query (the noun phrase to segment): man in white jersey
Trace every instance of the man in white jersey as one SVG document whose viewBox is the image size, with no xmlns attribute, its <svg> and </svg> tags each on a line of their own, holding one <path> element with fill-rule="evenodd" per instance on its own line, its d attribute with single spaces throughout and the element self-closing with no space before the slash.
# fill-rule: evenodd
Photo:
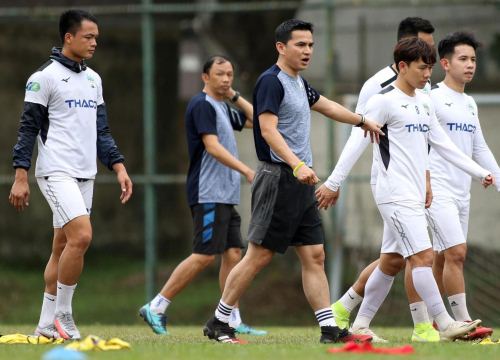
<svg viewBox="0 0 500 360">
<path fill-rule="evenodd" d="M 49 60 L 31 76 L 27 82 L 23 113 L 21 117 L 18 139 L 13 151 L 13 166 L 16 170 L 14 183 L 8 200 L 18 210 L 22 210 L 29 205 L 28 171 L 31 166 L 31 160 L 35 139 L 39 145 L 35 174 L 37 182 L 53 213 L 54 236 L 51 255 L 44 272 L 45 290 L 40 319 L 35 334 L 54 338 L 79 339 L 80 335 L 72 317 L 72 296 L 83 268 L 84 255 L 91 241 L 92 233 L 90 218 L 94 180 L 97 170 L 96 157 L 111 170 L 116 172 L 121 191 L 120 200 L 125 204 L 132 194 L 132 183 L 123 164 L 124 158 L 120 153 L 109 131 L 101 80 L 98 74 L 86 66 L 84 60 L 92 58 L 97 45 L 98 27 L 96 18 L 87 12 L 80 10 L 68 10 L 61 15 L 59 25 L 60 36 L 63 44 L 62 48 L 54 48 Z"/>
<path fill-rule="evenodd" d="M 369 100 L 365 109 L 366 115 L 378 119 L 383 125 L 386 135 L 375 150 L 377 161 L 378 175 L 374 193 L 377 205 L 384 221 L 384 232 L 379 266 L 371 273 L 366 285 L 366 295 L 359 312 L 370 316 L 358 316 L 361 327 L 368 328 L 371 320 L 390 290 L 394 277 L 397 273 L 392 265 L 394 260 L 403 258 L 407 259 L 412 270 L 412 278 L 415 289 L 439 327 L 441 340 L 451 340 L 468 333 L 479 325 L 480 319 L 469 323 L 452 320 L 447 312 L 431 270 L 433 255 L 432 246 L 428 235 L 424 210 L 426 194 L 426 171 L 428 167 L 428 148 L 429 144 L 443 157 L 476 178 L 481 180 L 486 187 L 494 181 L 488 170 L 483 169 L 460 151 L 446 135 L 438 123 L 429 96 L 414 90 L 424 87 L 429 80 L 435 60 L 435 50 L 424 41 L 417 38 L 409 38 L 399 41 L 394 50 L 394 60 L 398 70 L 398 76 L 394 83 Z M 320 208 L 325 206 L 320 197 Z"/>
<path fill-rule="evenodd" d="M 317 193 L 334 204 L 339 196 L 341 183 L 345 180 L 353 165 L 361 155 L 369 143 L 360 130 L 354 127 L 351 134 L 329 179 L 318 189 Z M 416 292 L 411 281 L 411 273 L 409 266 L 405 273 L 405 285 L 414 324 L 412 339 L 416 341 L 439 341 L 439 334 L 433 327 L 428 317 L 426 308 Z M 336 321 L 342 327 L 349 327 L 350 312 L 362 302 L 365 291 L 365 286 L 368 278 L 379 263 L 379 258 L 364 268 L 355 282 L 341 298 L 332 305 Z M 397 76 L 396 63 L 383 68 L 364 83 L 359 95 L 356 109 L 356 113 L 364 113 L 366 104 L 371 97 L 396 80 Z M 428 20 L 417 17 L 409 17 L 402 20 L 398 27 L 397 36 L 398 40 L 410 37 L 417 37 L 427 42 L 430 46 L 434 47 L 434 41 L 433 36 L 434 28 Z M 386 342 L 386 340 L 378 336 L 370 328 L 358 328 L 354 325 L 352 329 L 355 333 L 372 335 L 374 342 Z M 372 165 L 370 185 L 374 191 L 377 177 L 377 162 L 374 151 Z M 430 178 L 428 178 L 426 200 L 426 207 L 430 206 L 432 199 L 432 193 L 430 185 Z M 394 268 L 398 269 L 404 266 L 404 259 L 395 259 Z M 430 82 L 424 87 L 418 91 L 430 92 Z M 360 147 L 360 143 L 365 145 Z"/>
<path fill-rule="evenodd" d="M 433 238 L 433 246 L 435 253 L 433 271 L 442 294 L 446 294 L 455 319 L 461 321 L 472 321 L 467 309 L 463 269 L 467 248 L 466 243 L 470 203 L 471 176 L 447 162 L 431 147 L 430 154 L 430 168 L 435 197 L 432 206 L 427 210 L 428 220 Z M 480 44 L 471 33 L 455 32 L 440 40 L 438 48 L 441 65 L 446 74 L 443 81 L 433 86 L 431 97 L 440 124 L 451 139 L 467 156 L 471 157 L 482 166 L 491 170 L 495 178 L 500 178 L 500 169 L 483 136 L 478 116 L 477 106 L 473 98 L 464 93 L 465 85 L 472 81 L 476 68 L 476 49 Z M 468 335 L 468 339 L 490 336 L 494 329 L 479 326 L 474 332 Z M 500 184 L 496 183 L 496 188 L 500 192 Z"/>
</svg>

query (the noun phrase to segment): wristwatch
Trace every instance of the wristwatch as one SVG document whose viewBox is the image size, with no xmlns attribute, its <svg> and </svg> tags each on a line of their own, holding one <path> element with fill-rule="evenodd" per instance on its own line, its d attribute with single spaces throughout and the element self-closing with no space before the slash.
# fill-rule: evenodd
<svg viewBox="0 0 500 360">
<path fill-rule="evenodd" d="M 233 97 L 231 98 L 230 99 L 231 102 L 234 103 L 239 99 L 240 95 L 241 94 L 237 91 L 235 91 L 235 93 Z"/>
</svg>

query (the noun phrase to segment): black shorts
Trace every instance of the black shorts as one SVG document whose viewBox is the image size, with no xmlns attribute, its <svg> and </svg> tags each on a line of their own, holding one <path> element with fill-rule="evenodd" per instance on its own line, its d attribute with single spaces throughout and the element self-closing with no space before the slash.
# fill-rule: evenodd
<svg viewBox="0 0 500 360">
<path fill-rule="evenodd" d="M 273 164 L 264 162 L 259 166 L 252 185 L 252 211 L 248 235 L 248 240 L 275 252 L 284 253 L 289 246 L 296 246 L 324 244 L 324 234 L 321 220 L 315 197 L 315 186 L 301 184 L 293 175 L 292 169 L 288 165 Z"/>
<path fill-rule="evenodd" d="M 206 203 L 202 204 L 197 204 L 191 207 L 194 226 L 193 253 L 208 255 L 222 254 L 226 250 L 230 248 L 243 248 L 241 233 L 240 229 L 241 225 L 241 220 L 240 216 L 233 205 L 214 203 Z"/>
</svg>

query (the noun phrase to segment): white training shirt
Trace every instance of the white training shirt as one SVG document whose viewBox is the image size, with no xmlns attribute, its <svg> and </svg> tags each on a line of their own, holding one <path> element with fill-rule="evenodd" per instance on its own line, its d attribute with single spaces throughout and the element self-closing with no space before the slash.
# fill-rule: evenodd
<svg viewBox="0 0 500 360">
<path fill-rule="evenodd" d="M 431 92 L 431 99 L 435 109 L 437 118 L 441 126 L 449 137 L 460 150 L 483 167 L 491 171 L 496 180 L 495 186 L 500 192 L 500 169 L 483 136 L 478 116 L 477 106 L 473 98 L 467 94 L 454 91 L 445 84 L 441 82 L 434 86 Z M 433 194 L 448 196 L 467 201 L 470 197 L 471 177 L 467 173 L 445 160 L 431 147 L 429 156 Z"/>
<path fill-rule="evenodd" d="M 344 147 L 337 163 L 333 171 L 325 183 L 328 188 L 333 191 L 337 191 L 347 177 L 356 162 L 370 143 L 370 138 L 364 136 L 364 130 L 357 127 L 353 127 L 349 138 Z M 397 78 L 397 73 L 393 68 L 391 64 L 380 70 L 365 82 L 359 94 L 355 112 L 361 114 L 365 114 L 365 107 L 367 102 L 373 95 L 378 94 L 381 90 L 394 82 Z M 377 178 L 377 168 L 375 153 L 373 153 L 372 167 L 371 170 L 370 184 L 375 186 Z M 429 82 L 423 89 L 419 90 L 425 93 L 430 93 L 431 87 Z M 368 118 L 377 122 L 379 121 L 375 118 Z"/>
<path fill-rule="evenodd" d="M 382 137 L 379 145 L 375 147 L 375 155 L 377 159 L 378 173 L 375 194 L 375 199 L 377 204 L 396 202 L 404 202 L 424 206 L 426 190 L 426 171 L 428 167 L 428 148 L 429 144 L 444 158 L 478 179 L 486 177 L 491 172 L 479 166 L 457 148 L 449 138 L 439 124 L 430 97 L 421 92 L 417 91 L 413 97 L 404 93 L 393 84 L 380 93 L 370 98 L 366 106 L 366 116 L 375 119 L 384 125 L 382 129 L 386 135 Z"/>
<path fill-rule="evenodd" d="M 39 133 L 37 137 L 38 147 L 35 176 L 39 177 L 44 176 L 65 175 L 77 178 L 94 179 L 97 172 L 96 155 L 96 140 L 97 136 L 96 121 L 97 106 L 104 104 L 101 79 L 97 73 L 88 67 L 83 71 L 77 73 L 65 67 L 57 61 L 53 60 L 51 64 L 31 75 L 26 85 L 25 102 L 37 103 L 48 108 L 49 125 L 46 140 L 44 144 Z"/>
</svg>

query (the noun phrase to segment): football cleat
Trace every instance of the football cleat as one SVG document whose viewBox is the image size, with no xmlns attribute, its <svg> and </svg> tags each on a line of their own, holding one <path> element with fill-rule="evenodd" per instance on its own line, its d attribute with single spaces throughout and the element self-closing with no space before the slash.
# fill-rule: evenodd
<svg viewBox="0 0 500 360">
<path fill-rule="evenodd" d="M 493 329 L 488 327 L 478 326 L 477 328 L 472 331 L 461 338 L 459 339 L 464 340 L 472 340 L 483 339 L 488 337 L 492 335 L 493 331 Z"/>
<path fill-rule="evenodd" d="M 372 339 L 372 337 L 368 335 L 355 335 L 351 333 L 346 329 L 341 329 L 337 326 L 322 326 L 321 329 L 321 335 L 320 342 L 322 343 L 357 342 L 370 342 Z"/>
<path fill-rule="evenodd" d="M 341 329 L 346 329 L 349 327 L 349 323 L 350 313 L 342 304 L 339 300 L 331 305 L 331 307 L 337 326 Z"/>
<path fill-rule="evenodd" d="M 452 341 L 456 339 L 460 338 L 476 329 L 481 322 L 481 320 L 473 320 L 475 321 L 465 322 L 455 321 L 449 325 L 446 329 L 440 332 L 440 337 L 442 341 Z"/>
<path fill-rule="evenodd" d="M 430 322 L 425 323 L 421 323 L 415 324 L 411 339 L 412 342 L 440 342 L 440 337 L 439 333 L 433 326 Z"/>
<path fill-rule="evenodd" d="M 387 343 L 389 342 L 385 339 L 380 337 L 374 333 L 371 329 L 367 328 L 360 328 L 355 330 L 351 329 L 352 335 L 363 336 L 367 336 L 371 337 L 371 342 L 374 343 Z"/>
<path fill-rule="evenodd" d="M 71 312 L 56 312 L 55 317 L 54 324 L 60 336 L 61 337 L 66 340 L 80 340 L 81 336 L 76 326 L 73 318 Z"/>
<path fill-rule="evenodd" d="M 36 336 L 43 336 L 47 338 L 51 338 L 56 339 L 61 338 L 61 337 L 57 329 L 54 324 L 49 324 L 49 325 L 41 327 L 43 326 L 38 325 L 36 328 L 34 334 Z"/>
<path fill-rule="evenodd" d="M 248 343 L 241 339 L 236 338 L 235 333 L 235 329 L 231 328 L 228 324 L 218 320 L 215 316 L 207 321 L 203 330 L 203 334 L 212 340 L 222 343 L 239 344 L 243 344 Z"/>
<path fill-rule="evenodd" d="M 237 327 L 235 329 L 235 333 L 240 334 L 244 334 L 258 336 L 263 336 L 267 334 L 267 331 L 263 330 L 259 330 L 252 327 L 246 324 L 242 323 Z"/>
<path fill-rule="evenodd" d="M 161 335 L 167 335 L 168 333 L 166 326 L 167 320 L 166 315 L 162 314 L 157 314 L 151 311 L 150 304 L 148 303 L 140 308 L 139 313 L 140 317 L 142 317 L 145 322 L 150 326 L 154 333 Z"/>
</svg>

